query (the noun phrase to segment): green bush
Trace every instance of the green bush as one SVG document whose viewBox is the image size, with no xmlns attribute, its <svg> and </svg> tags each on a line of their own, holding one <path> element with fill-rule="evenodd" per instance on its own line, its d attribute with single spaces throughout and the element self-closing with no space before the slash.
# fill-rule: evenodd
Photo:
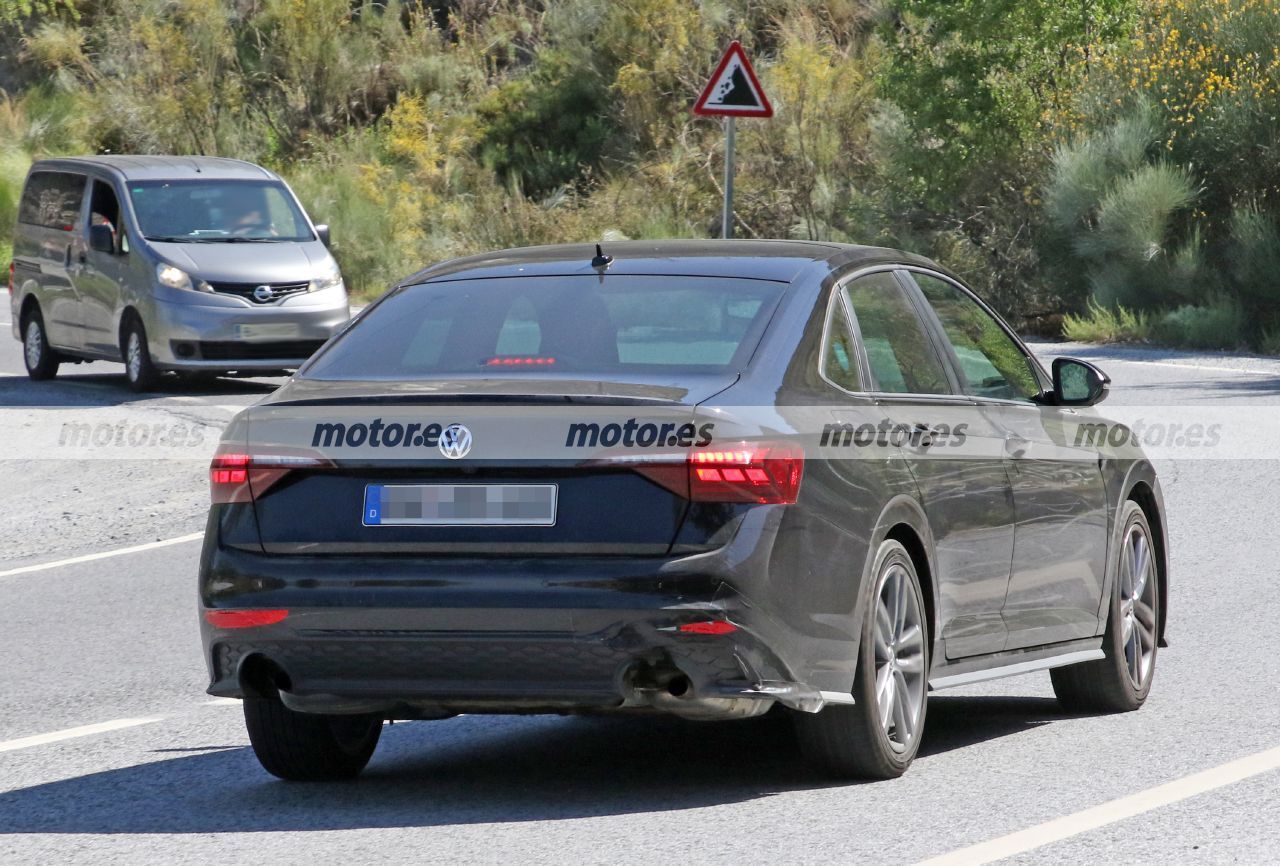
<svg viewBox="0 0 1280 866">
<path fill-rule="evenodd" d="M 500 182 L 539 198 L 578 179 L 598 164 L 612 130 L 607 120 L 609 92 L 595 70 L 568 54 L 552 50 L 543 52 L 528 72 L 505 83 L 475 106 L 478 125 L 477 154 L 484 165 L 496 174 Z"/>
<path fill-rule="evenodd" d="M 1191 349 L 1231 350 L 1245 347 L 1246 315 L 1239 305 L 1229 300 L 1217 300 L 1208 306 L 1183 305 L 1164 314 L 1152 327 L 1152 336 L 1160 342 L 1173 346 Z"/>
<path fill-rule="evenodd" d="M 1152 328 L 1151 318 L 1147 314 L 1120 307 L 1111 308 L 1101 306 L 1095 301 L 1090 301 L 1087 311 L 1080 315 L 1066 314 L 1063 319 L 1063 334 L 1067 339 L 1080 342 L 1109 343 L 1147 342 L 1151 336 Z"/>
</svg>

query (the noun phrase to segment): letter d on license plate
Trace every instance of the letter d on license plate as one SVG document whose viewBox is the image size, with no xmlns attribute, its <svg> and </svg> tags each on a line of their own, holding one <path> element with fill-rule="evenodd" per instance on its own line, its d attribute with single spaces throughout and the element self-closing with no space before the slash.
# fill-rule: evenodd
<svg viewBox="0 0 1280 866">
<path fill-rule="evenodd" d="M 446 484 L 390 485 L 372 484 L 366 486 L 362 524 L 369 526 L 552 526 L 556 520 L 557 485 L 505 484 Z"/>
</svg>

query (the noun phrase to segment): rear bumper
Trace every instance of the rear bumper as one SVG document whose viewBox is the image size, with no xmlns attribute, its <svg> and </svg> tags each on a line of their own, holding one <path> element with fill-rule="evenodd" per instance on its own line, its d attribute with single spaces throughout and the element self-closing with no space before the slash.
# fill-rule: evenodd
<svg viewBox="0 0 1280 866">
<path fill-rule="evenodd" d="M 812 712 L 830 700 L 848 701 L 847 695 L 824 693 L 796 677 L 802 665 L 779 648 L 796 646 L 795 637 L 746 600 L 710 554 L 679 558 L 600 557 L 499 559 L 271 556 L 207 544 L 202 563 L 202 609 L 288 609 L 289 617 L 273 625 L 239 629 L 216 628 L 200 618 L 212 695 L 239 697 L 264 685 L 281 687 L 287 705 L 318 712 L 381 712 L 395 718 L 464 712 L 547 712 L 658 709 L 694 718 L 732 718 L 759 714 L 775 702 Z M 692 634 L 678 630 L 682 624 L 729 621 L 737 628 L 726 634 Z"/>
</svg>

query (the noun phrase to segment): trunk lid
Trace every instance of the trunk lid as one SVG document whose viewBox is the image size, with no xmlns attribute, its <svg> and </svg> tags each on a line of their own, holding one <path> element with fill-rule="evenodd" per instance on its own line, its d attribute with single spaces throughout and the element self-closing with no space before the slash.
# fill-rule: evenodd
<svg viewBox="0 0 1280 866">
<path fill-rule="evenodd" d="M 255 511 L 265 551 L 276 554 L 358 554 L 372 556 L 420 553 L 449 555 L 661 555 L 670 551 L 689 506 L 688 500 L 642 475 L 626 462 L 600 460 L 589 438 L 633 421 L 631 460 L 682 452 L 656 441 L 640 448 L 650 424 L 669 440 L 694 420 L 696 405 L 734 384 L 736 374 L 662 378 L 589 380 L 567 377 L 468 378 L 400 383 L 311 382 L 297 379 L 247 414 L 251 452 L 319 455 L 325 465 L 292 468 L 255 493 Z M 370 524 L 366 508 L 395 487 L 399 497 L 454 500 L 534 496 L 554 496 L 553 521 L 435 525 Z M 449 459 L 440 446 L 450 425 L 466 426 L 470 451 L 459 459 Z M 376 424 L 380 444 L 371 443 Z"/>
</svg>

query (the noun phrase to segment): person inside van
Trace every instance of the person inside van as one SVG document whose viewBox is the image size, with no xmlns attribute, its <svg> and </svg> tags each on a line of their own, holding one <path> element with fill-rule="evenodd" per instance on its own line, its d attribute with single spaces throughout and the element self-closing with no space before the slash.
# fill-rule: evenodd
<svg viewBox="0 0 1280 866">
<path fill-rule="evenodd" d="M 115 195 L 109 185 L 96 182 L 93 186 L 90 221 L 90 225 L 106 225 L 111 229 L 113 245 L 117 250 L 121 245 L 117 227 L 119 223 L 119 205 Z"/>
</svg>

